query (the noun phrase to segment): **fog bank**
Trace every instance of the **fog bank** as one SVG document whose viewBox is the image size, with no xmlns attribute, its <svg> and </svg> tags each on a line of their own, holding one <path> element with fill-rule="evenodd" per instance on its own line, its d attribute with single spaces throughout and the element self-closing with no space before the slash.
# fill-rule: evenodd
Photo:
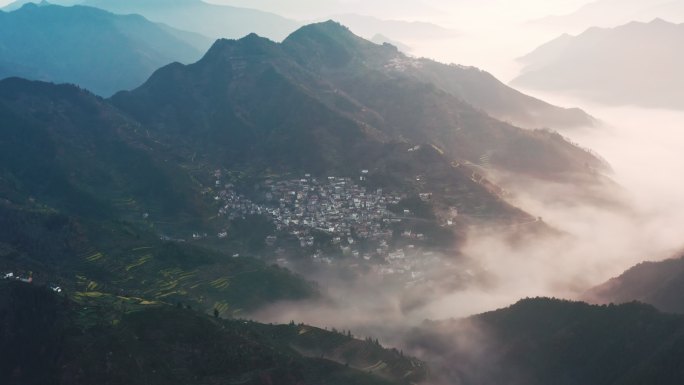
<svg viewBox="0 0 684 385">
<path fill-rule="evenodd" d="M 266 322 L 304 322 L 341 329 L 351 329 L 357 335 L 375 335 L 390 343 L 404 330 L 426 319 L 458 318 L 507 306 L 524 297 L 547 296 L 577 299 L 588 289 L 622 272 L 636 263 L 667 258 L 684 246 L 684 237 L 679 227 L 684 221 L 684 206 L 681 202 L 684 191 L 684 182 L 679 177 L 684 174 L 684 136 L 680 134 L 684 125 L 684 112 L 630 108 L 609 108 L 591 106 L 587 109 L 606 123 L 605 127 L 576 130 L 564 134 L 584 147 L 593 149 L 605 157 L 616 172 L 611 177 L 618 186 L 610 186 L 608 192 L 616 195 L 617 204 L 609 205 L 597 201 L 572 198 L 572 186 L 524 182 L 524 188 L 513 189 L 512 202 L 533 214 L 543 217 L 544 222 L 561 231 L 563 235 L 548 237 L 531 237 L 511 245 L 507 232 L 472 229 L 462 255 L 440 255 L 444 268 L 433 270 L 425 283 L 412 286 L 380 279 L 372 274 L 351 280 L 326 272 L 314 277 L 328 295 L 326 301 L 306 304 L 281 304 L 251 316 Z"/>
</svg>

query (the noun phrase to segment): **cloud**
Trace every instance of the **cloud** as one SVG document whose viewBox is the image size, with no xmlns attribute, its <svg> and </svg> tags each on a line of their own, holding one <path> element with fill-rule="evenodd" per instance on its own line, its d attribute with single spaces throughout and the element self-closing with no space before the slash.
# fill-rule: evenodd
<svg viewBox="0 0 684 385">
<path fill-rule="evenodd" d="M 263 321 L 276 322 L 299 321 L 342 329 L 351 329 L 357 335 L 379 337 L 387 343 L 402 343 L 396 337 L 426 319 L 441 319 L 466 316 L 510 305 L 523 297 L 549 296 L 577 299 L 587 290 L 641 261 L 665 259 L 684 245 L 680 226 L 684 221 L 684 181 L 680 177 L 684 172 L 684 138 L 680 133 L 684 123 L 684 113 L 630 108 L 609 109 L 593 106 L 591 110 L 611 125 L 567 134 L 582 145 L 595 149 L 605 156 L 615 169 L 614 180 L 619 184 L 596 187 L 610 194 L 618 194 L 620 204 L 606 204 L 603 200 L 588 199 L 570 186 L 522 180 L 519 187 L 512 186 L 515 203 L 533 214 L 541 216 L 546 224 L 560 231 L 556 234 L 532 234 L 521 238 L 503 228 L 471 229 L 467 242 L 460 255 L 436 255 L 435 268 L 429 270 L 425 281 L 415 285 L 376 276 L 374 272 L 358 275 L 344 274 L 336 269 L 322 270 L 312 275 L 328 293 L 324 302 L 280 304 L 250 316 Z"/>
</svg>

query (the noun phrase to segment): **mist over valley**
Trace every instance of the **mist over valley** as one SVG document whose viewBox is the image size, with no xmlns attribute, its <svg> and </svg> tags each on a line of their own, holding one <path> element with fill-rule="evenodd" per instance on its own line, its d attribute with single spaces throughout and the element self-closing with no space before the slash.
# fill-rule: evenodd
<svg viewBox="0 0 684 385">
<path fill-rule="evenodd" d="M 474 4 L 436 0 L 389 2 L 326 1 L 321 3 L 223 0 L 126 1 L 92 0 L 0 4 L 0 148 L 0 349 L 16 352 L 0 365 L 0 382 L 10 384 L 408 384 L 679 384 L 683 379 L 683 224 L 684 120 L 678 83 L 679 1 L 525 0 L 525 6 L 494 0 Z"/>
</svg>

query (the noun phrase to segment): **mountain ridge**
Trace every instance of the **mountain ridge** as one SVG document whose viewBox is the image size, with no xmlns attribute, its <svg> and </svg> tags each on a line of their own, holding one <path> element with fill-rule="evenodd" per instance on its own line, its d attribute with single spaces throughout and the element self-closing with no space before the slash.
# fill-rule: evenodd
<svg viewBox="0 0 684 385">
<path fill-rule="evenodd" d="M 134 1 L 126 0 L 85 0 L 84 4 L 107 10 L 116 13 L 138 13 L 152 20 L 165 23 L 180 29 L 191 31 L 214 38 L 239 38 L 253 32 L 257 32 L 274 40 L 280 40 L 301 25 L 297 22 L 275 14 L 254 9 L 207 3 L 199 0 L 186 0 L 173 2 L 156 0 L 138 0 Z"/>
<path fill-rule="evenodd" d="M 389 49 L 382 50 L 372 47 L 354 35 L 357 39 L 352 38 L 353 33 L 346 27 L 332 20 L 326 22 L 308 25 L 300 29 L 284 40 L 283 44 L 292 43 L 298 36 L 318 30 L 319 37 L 326 34 L 330 36 L 345 37 L 350 45 L 344 49 L 360 52 L 369 51 L 369 55 L 363 59 L 378 65 L 396 69 L 420 81 L 432 84 L 500 120 L 509 121 L 526 128 L 553 128 L 564 129 L 576 127 L 590 127 L 597 124 L 596 120 L 581 110 L 560 108 L 523 94 L 506 86 L 489 73 L 475 68 L 457 65 L 446 65 L 427 59 L 416 59 Z M 396 63 L 386 63 L 392 58 Z"/>
<path fill-rule="evenodd" d="M 676 313 L 684 313 L 684 306 L 682 306 L 682 287 L 684 287 L 684 256 L 655 262 L 643 262 L 630 268 L 618 276 L 611 279 L 604 283 L 589 290 L 582 297 L 592 303 L 622 303 L 632 301 L 639 301 L 650 304 L 662 311 Z"/>
<path fill-rule="evenodd" d="M 509 307 L 458 320 L 427 321 L 407 335 L 407 348 L 426 353 L 420 357 L 433 361 L 433 373 L 443 381 L 465 384 L 500 383 L 535 385 L 552 383 L 568 385 L 590 384 L 607 385 L 649 383 L 676 384 L 684 377 L 684 372 L 672 357 L 679 357 L 684 348 L 684 318 L 679 315 L 661 313 L 651 306 L 634 302 L 620 305 L 599 306 L 576 302 L 545 298 L 527 298 Z"/>
<path fill-rule="evenodd" d="M 565 35 L 547 43 L 518 60 L 527 66 L 511 84 L 515 86 L 551 91 L 562 91 L 609 105 L 635 105 L 650 108 L 666 108 L 679 110 L 683 108 L 681 90 L 684 80 L 678 72 L 684 60 L 677 49 L 684 40 L 684 25 L 670 23 L 658 18 L 648 22 L 632 22 L 613 28 L 591 28 L 576 36 Z"/>
<path fill-rule="evenodd" d="M 202 56 L 195 44 L 208 45 L 208 41 L 201 37 L 152 23 L 138 15 L 118 16 L 96 8 L 80 6 L 66 7 L 51 5 L 40 6 L 30 3 L 17 10 L 7 13 L 1 12 L 0 39 L 3 43 L 0 68 L 5 67 L 0 77 L 19 76 L 39 80 L 75 83 L 101 95 L 108 96 L 121 89 L 132 88 L 140 84 L 158 67 L 174 61 L 192 62 Z M 40 24 L 41 28 L 26 27 Z"/>
</svg>

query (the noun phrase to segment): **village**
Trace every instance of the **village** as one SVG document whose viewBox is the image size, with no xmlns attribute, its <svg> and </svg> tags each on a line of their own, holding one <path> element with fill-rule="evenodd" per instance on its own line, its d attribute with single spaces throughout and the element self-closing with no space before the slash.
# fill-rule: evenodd
<svg viewBox="0 0 684 385">
<path fill-rule="evenodd" d="M 311 232 L 316 230 L 333 236 L 333 242 L 342 243 L 343 238 L 353 237 L 378 241 L 390 239 L 392 234 L 389 224 L 401 221 L 388 209 L 388 205 L 397 204 L 404 197 L 398 194 L 384 194 L 381 188 L 370 192 L 363 187 L 357 185 L 349 178 L 330 176 L 321 181 L 306 174 L 304 178 L 279 181 L 266 180 L 263 185 L 264 204 L 258 204 L 236 193 L 232 184 L 225 184 L 215 199 L 220 200 L 223 204 L 219 211 L 219 216 L 225 216 L 230 220 L 248 215 L 266 215 L 273 220 L 278 230 L 287 232 L 297 236 L 303 246 L 312 246 Z M 221 186 L 220 173 L 217 173 L 216 185 Z M 226 236 L 220 233 L 219 237 Z"/>
<path fill-rule="evenodd" d="M 33 275 L 30 271 L 26 276 L 21 276 L 23 275 L 13 272 L 8 272 L 0 274 L 3 280 L 16 281 L 31 284 L 33 283 Z M 62 288 L 57 285 L 51 284 L 47 287 L 54 292 L 58 293 L 62 293 Z"/>
<path fill-rule="evenodd" d="M 335 259 L 320 250 L 315 238 L 316 233 L 326 234 L 331 248 L 339 254 L 364 262 L 371 261 L 376 266 L 376 272 L 381 275 L 408 275 L 415 279 L 419 278 L 421 267 L 429 259 L 412 244 L 392 249 L 393 225 L 409 218 L 414 214 L 407 210 L 397 213 L 390 211 L 391 205 L 397 205 L 406 195 L 385 192 L 381 189 L 369 190 L 357 184 L 352 178 L 331 176 L 321 179 L 305 174 L 302 179 L 266 180 L 259 186 L 259 203 L 238 193 L 232 183 L 223 183 L 221 170 L 214 172 L 216 193 L 214 199 L 221 202 L 218 214 L 230 221 L 250 215 L 262 215 L 271 219 L 279 232 L 284 232 L 297 238 L 300 248 L 311 250 L 311 258 L 314 263 L 335 264 Z M 426 239 L 424 234 L 403 231 L 400 235 L 407 243 Z M 277 245 L 277 235 L 270 235 L 264 241 L 269 246 Z M 368 170 L 360 170 L 358 181 L 364 181 L 368 174 Z M 229 231 L 223 230 L 217 234 L 218 239 L 226 238 Z M 421 199 L 429 200 L 429 194 L 421 194 Z M 278 263 L 287 264 L 286 258 L 279 258 Z"/>
</svg>

